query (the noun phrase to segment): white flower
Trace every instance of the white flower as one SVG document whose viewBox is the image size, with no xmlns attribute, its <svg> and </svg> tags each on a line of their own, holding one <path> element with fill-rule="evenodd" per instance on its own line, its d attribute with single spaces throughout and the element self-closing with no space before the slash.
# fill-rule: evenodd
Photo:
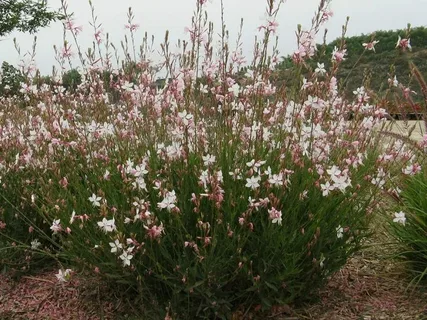
<svg viewBox="0 0 427 320">
<path fill-rule="evenodd" d="M 106 170 L 103 176 L 104 181 L 105 180 L 109 180 L 110 178 L 110 174 L 109 170 Z"/>
<path fill-rule="evenodd" d="M 110 242 L 109 244 L 111 248 L 111 253 L 115 253 L 123 249 L 123 245 L 120 243 L 118 239 L 117 238 L 114 242 Z"/>
<path fill-rule="evenodd" d="M 403 225 L 405 225 L 406 220 L 405 213 L 401 211 L 400 212 L 396 212 L 394 213 L 395 219 L 394 217 L 393 222 L 399 223 Z"/>
<path fill-rule="evenodd" d="M 354 92 L 353 90 L 353 94 L 354 94 L 359 97 L 361 97 L 366 93 L 365 88 L 364 86 L 357 88 Z"/>
<path fill-rule="evenodd" d="M 315 69 L 315 73 L 318 74 L 323 75 L 327 72 L 326 71 L 324 63 L 317 63 L 317 68 Z"/>
<path fill-rule="evenodd" d="M 324 196 L 328 196 L 331 190 L 332 192 L 335 188 L 335 187 L 331 185 L 329 181 L 328 181 L 324 184 L 322 184 L 320 185 L 322 190 L 322 195 Z"/>
<path fill-rule="evenodd" d="M 343 237 L 343 235 L 344 229 L 339 225 L 336 229 L 337 234 L 337 238 L 339 238 L 339 239 Z"/>
<path fill-rule="evenodd" d="M 386 182 L 384 178 L 386 175 L 386 174 L 383 169 L 384 168 L 380 168 L 376 171 L 378 171 L 377 176 L 373 178 L 372 177 L 371 183 L 382 189 Z"/>
<path fill-rule="evenodd" d="M 260 186 L 259 182 L 261 179 L 261 177 L 259 176 L 255 177 L 251 177 L 246 179 L 247 182 L 245 186 L 249 188 L 254 189 L 258 188 Z"/>
<path fill-rule="evenodd" d="M 98 222 L 97 223 L 100 228 L 105 232 L 111 232 L 115 230 L 116 230 L 115 221 L 115 219 L 108 220 L 104 217 L 102 221 Z"/>
<path fill-rule="evenodd" d="M 347 187 L 351 186 L 351 179 L 349 178 L 347 173 L 344 174 L 338 177 L 336 176 L 332 176 L 332 179 L 334 183 L 334 185 L 333 187 L 338 189 L 343 192 L 344 192 Z"/>
<path fill-rule="evenodd" d="M 134 85 L 134 84 L 127 81 L 125 81 L 125 83 L 120 87 L 124 90 L 129 92 L 133 91 Z"/>
<path fill-rule="evenodd" d="M 281 186 L 283 183 L 283 174 L 281 173 L 277 174 L 273 174 L 271 178 L 269 178 L 268 182 L 273 185 L 277 186 Z"/>
<path fill-rule="evenodd" d="M 324 264 L 325 258 L 323 254 L 321 254 L 321 257 L 319 262 L 319 266 L 322 268 L 324 268 Z"/>
<path fill-rule="evenodd" d="M 182 119 L 184 125 L 186 126 L 190 125 L 189 124 L 193 119 L 193 115 L 186 112 L 188 111 L 184 110 L 183 112 L 178 112 L 178 116 Z"/>
<path fill-rule="evenodd" d="M 304 104 L 311 107 L 312 109 L 319 110 L 324 108 L 325 104 L 323 100 L 318 97 L 314 97 L 310 95 L 307 98 L 307 100 Z"/>
<path fill-rule="evenodd" d="M 133 257 L 134 256 L 130 254 L 126 251 L 124 251 L 119 257 L 123 262 L 123 266 L 130 266 L 130 261 Z"/>
<path fill-rule="evenodd" d="M 62 230 L 62 228 L 60 224 L 60 219 L 56 219 L 58 220 L 54 220 L 51 227 L 50 226 L 50 230 L 54 231 L 53 232 L 53 234 L 55 234 L 60 231 Z"/>
<path fill-rule="evenodd" d="M 164 198 L 161 202 L 157 204 L 158 208 L 163 209 L 167 209 L 169 212 L 177 206 L 175 204 L 177 200 L 176 195 L 174 190 L 170 192 L 167 192 Z"/>
<path fill-rule="evenodd" d="M 70 279 L 72 271 L 71 269 L 66 269 L 64 272 L 61 268 L 56 275 L 57 278 L 59 282 L 66 282 Z"/>
<path fill-rule="evenodd" d="M 41 243 L 37 240 L 39 239 L 33 239 L 35 240 L 31 241 L 31 249 L 35 250 L 39 248 L 41 245 Z"/>
<path fill-rule="evenodd" d="M 253 167 L 255 163 L 255 160 L 254 159 L 252 160 L 251 161 L 246 163 L 247 166 L 249 167 Z"/>
<path fill-rule="evenodd" d="M 136 189 L 144 190 L 147 191 L 146 183 L 143 177 L 139 176 L 134 180 L 136 181 L 132 182 L 132 186 Z"/>
<path fill-rule="evenodd" d="M 208 184 L 210 177 L 209 179 L 209 174 L 208 170 L 203 170 L 205 171 L 202 171 L 200 176 L 199 179 L 202 184 L 203 184 L 205 189 L 207 188 L 207 182 Z"/>
<path fill-rule="evenodd" d="M 233 179 L 234 180 L 240 180 L 242 179 L 242 175 L 240 173 L 240 169 L 235 169 L 234 172 L 229 172 L 229 174 Z"/>
<path fill-rule="evenodd" d="M 389 77 L 388 82 L 394 86 L 395 87 L 397 87 L 399 85 L 399 81 L 398 81 L 396 76 L 395 75 L 393 79 L 390 79 Z"/>
<path fill-rule="evenodd" d="M 208 86 L 206 85 L 200 84 L 200 92 L 202 93 L 206 93 L 210 92 L 208 90 Z"/>
<path fill-rule="evenodd" d="M 258 161 L 254 164 L 255 168 L 259 168 L 267 162 L 265 161 Z"/>
<path fill-rule="evenodd" d="M 303 79 L 303 83 L 301 89 L 302 90 L 304 90 L 311 87 L 314 84 L 311 82 L 306 80 L 308 79 L 304 78 Z"/>
<path fill-rule="evenodd" d="M 202 156 L 203 162 L 204 160 L 204 165 L 207 166 L 208 166 L 215 163 L 216 159 L 216 157 L 212 155 L 209 154 L 205 156 Z"/>
<path fill-rule="evenodd" d="M 333 166 L 329 169 L 327 171 L 328 174 L 332 177 L 336 176 L 340 176 L 341 172 L 341 170 L 337 167 L 335 165 Z"/>
<path fill-rule="evenodd" d="M 144 163 L 141 164 L 136 166 L 135 169 L 132 170 L 132 175 L 133 173 L 134 177 L 142 177 L 148 173 L 148 171 L 147 171 Z"/>
<path fill-rule="evenodd" d="M 75 217 L 76 214 L 74 210 L 73 210 L 70 220 L 70 224 L 73 224 Z"/>
<path fill-rule="evenodd" d="M 235 83 L 232 87 L 228 88 L 228 92 L 232 93 L 234 97 L 237 97 L 239 94 L 240 87 L 239 84 Z"/>
<path fill-rule="evenodd" d="M 93 193 L 91 197 L 88 198 L 88 199 L 92 204 L 93 206 L 98 207 L 100 206 L 100 200 L 103 198 L 99 197 L 98 197 Z"/>
</svg>

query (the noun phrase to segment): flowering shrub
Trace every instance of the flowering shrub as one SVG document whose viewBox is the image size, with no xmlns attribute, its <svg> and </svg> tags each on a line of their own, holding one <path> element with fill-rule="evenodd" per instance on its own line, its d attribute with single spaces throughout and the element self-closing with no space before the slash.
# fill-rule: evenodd
<svg viewBox="0 0 427 320">
<path fill-rule="evenodd" d="M 94 55 L 82 83 L 67 92 L 58 84 L 36 86 L 29 84 L 22 85 L 28 108 L 16 108 L 16 98 L 1 98 L 0 150 L 5 150 L 0 158 L 1 196 L 1 235 L 6 242 L 20 234 L 19 245 L 45 251 L 68 265 L 57 273 L 58 281 L 67 282 L 76 270 L 89 270 L 114 284 L 123 285 L 143 302 L 144 309 L 159 315 L 189 319 L 197 317 L 226 317 L 238 308 L 259 305 L 265 308 L 307 297 L 346 262 L 347 258 L 358 249 L 368 233 L 368 224 L 378 202 L 377 195 L 406 173 L 396 168 L 396 161 L 407 166 L 418 166 L 411 150 L 396 139 L 384 146 L 374 128 L 384 124 L 385 110 L 371 103 L 368 90 L 360 88 L 351 102 L 340 97 L 335 73 L 346 54 L 345 47 L 334 50 L 330 69 L 321 64 L 293 90 L 270 82 L 269 77 L 277 59 L 277 51 L 269 52 L 269 39 L 276 31 L 275 17 L 281 2 L 268 1 L 269 20 L 260 29 L 264 34 L 264 41 L 256 45 L 255 56 L 243 79 L 236 80 L 236 73 L 245 62 L 239 43 L 235 51 L 229 52 L 224 31 L 217 61 L 213 55 L 212 32 L 203 15 L 205 1 L 197 1 L 196 15 L 189 30 L 190 41 L 181 54 L 173 55 L 166 40 L 162 47 L 166 71 L 170 80 L 163 89 L 155 88 L 153 68 L 145 57 L 127 64 L 136 67 L 114 70 L 108 58 L 101 61 L 111 75 L 106 91 L 103 68 L 96 66 Z M 322 1 L 310 31 L 299 30 L 298 48 L 293 57 L 301 72 L 316 50 L 314 39 L 320 27 L 330 16 L 326 1 Z M 69 59 L 71 47 L 68 43 L 66 52 L 59 53 L 58 61 Z M 131 37 L 137 28 L 129 13 L 129 29 Z M 75 28 L 69 20 L 65 27 L 76 36 Z"/>
<path fill-rule="evenodd" d="M 407 263 L 408 269 L 414 276 L 412 283 L 417 284 L 421 281 L 426 279 L 427 271 L 427 199 L 425 195 L 427 190 L 427 176 L 425 170 L 423 172 L 412 176 L 406 182 L 402 192 L 400 194 L 398 205 L 390 223 L 390 227 L 391 233 L 400 245 L 398 253 L 398 257 Z"/>
</svg>

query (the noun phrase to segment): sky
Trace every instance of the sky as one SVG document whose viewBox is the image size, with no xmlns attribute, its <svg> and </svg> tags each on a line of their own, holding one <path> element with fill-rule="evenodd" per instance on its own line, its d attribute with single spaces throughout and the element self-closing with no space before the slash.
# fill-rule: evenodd
<svg viewBox="0 0 427 320">
<path fill-rule="evenodd" d="M 191 18 L 195 8 L 196 0 L 92 0 L 97 18 L 104 32 L 110 34 L 110 41 L 120 48 L 120 42 L 128 31 L 126 28 L 128 7 L 132 7 L 135 17 L 135 22 L 141 26 L 136 32 L 136 42 L 141 44 L 144 33 L 147 32 L 150 38 L 154 35 L 154 49 L 159 50 L 166 30 L 169 30 L 171 45 L 176 44 L 178 39 L 188 39 L 185 28 L 191 24 Z M 350 17 L 348 35 L 369 34 L 376 30 L 387 30 L 404 29 L 409 22 L 413 27 L 427 26 L 425 15 L 427 11 L 427 0 L 332 0 L 331 6 L 334 16 L 326 25 L 328 32 L 327 42 L 331 41 L 340 36 L 342 26 L 348 16 Z M 266 0 L 223 0 L 225 11 L 225 20 L 233 46 L 240 24 L 240 19 L 244 18 L 243 37 L 243 52 L 249 62 L 251 59 L 254 37 L 257 33 L 257 28 L 265 22 Z M 282 6 L 277 19 L 279 26 L 278 30 L 280 56 L 291 54 L 296 48 L 295 32 L 298 24 L 306 28 L 310 27 L 312 18 L 320 0 L 287 0 Z M 36 64 L 43 74 L 50 74 L 55 63 L 53 45 L 61 47 L 63 36 L 62 23 L 56 22 L 37 32 Z M 0 39 L 0 62 L 5 61 L 17 65 L 26 53 L 32 49 L 34 35 L 15 32 Z M 84 31 L 77 37 L 81 48 L 88 48 L 93 40 L 93 30 L 89 23 L 91 16 L 88 0 L 68 0 L 68 10 L 74 13 L 76 25 L 81 25 Z M 209 20 L 213 22 L 216 32 L 220 32 L 220 0 L 210 0 L 207 5 Z M 54 9 L 60 8 L 62 0 L 49 0 L 48 5 Z M 20 47 L 21 55 L 14 48 L 14 37 Z M 319 43 L 323 34 L 319 35 Z"/>
</svg>

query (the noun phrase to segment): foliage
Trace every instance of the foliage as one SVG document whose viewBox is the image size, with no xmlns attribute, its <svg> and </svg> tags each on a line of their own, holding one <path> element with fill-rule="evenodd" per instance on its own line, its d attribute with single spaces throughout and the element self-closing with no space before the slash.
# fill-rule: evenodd
<svg viewBox="0 0 427 320">
<path fill-rule="evenodd" d="M 427 187 L 427 175 L 425 169 L 423 172 L 413 176 L 405 183 L 402 191 L 399 196 L 395 212 L 391 219 L 394 219 L 390 223 L 390 229 L 391 233 L 400 245 L 398 255 L 407 265 L 409 270 L 414 277 L 411 283 L 417 284 L 427 279 L 427 199 L 426 195 Z"/>
<path fill-rule="evenodd" d="M 12 96 L 18 94 L 21 87 L 21 83 L 25 82 L 26 78 L 21 71 L 12 65 L 4 61 L 1 66 L 0 79 L 0 95 L 5 96 Z"/>
<path fill-rule="evenodd" d="M 65 89 L 73 91 L 77 89 L 78 85 L 82 84 L 82 76 L 77 69 L 71 69 L 63 74 L 62 77 L 62 84 Z"/>
<path fill-rule="evenodd" d="M 45 27 L 51 22 L 62 18 L 62 15 L 55 12 L 49 11 L 46 0 L 0 0 L 0 37 L 4 36 L 15 30 L 34 33 L 40 28 Z"/>
</svg>

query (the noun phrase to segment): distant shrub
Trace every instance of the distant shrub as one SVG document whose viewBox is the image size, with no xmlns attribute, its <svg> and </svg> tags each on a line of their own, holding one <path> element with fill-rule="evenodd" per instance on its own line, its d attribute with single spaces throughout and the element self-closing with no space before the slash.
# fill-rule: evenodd
<svg viewBox="0 0 427 320">
<path fill-rule="evenodd" d="M 401 246 L 397 256 L 407 263 L 408 269 L 413 276 L 412 284 L 417 284 L 423 280 L 424 284 L 427 277 L 427 199 L 426 195 L 427 189 L 427 170 L 421 173 L 413 176 L 406 182 L 400 196 L 401 201 L 394 214 L 392 223 L 390 223 L 390 229 L 392 234 Z"/>
</svg>

